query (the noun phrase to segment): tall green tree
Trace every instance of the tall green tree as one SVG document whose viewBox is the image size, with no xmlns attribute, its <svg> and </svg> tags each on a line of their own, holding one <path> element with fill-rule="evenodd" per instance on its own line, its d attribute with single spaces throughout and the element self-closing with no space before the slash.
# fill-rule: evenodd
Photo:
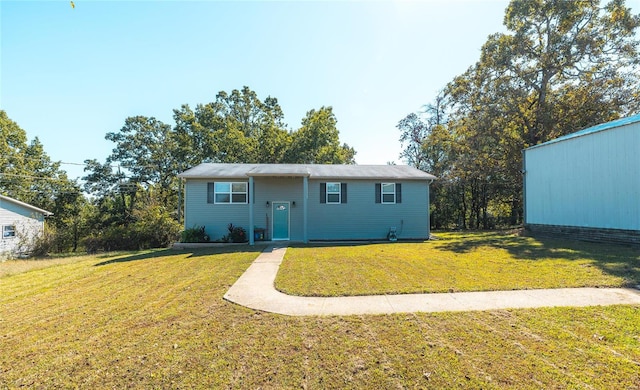
<svg viewBox="0 0 640 390">
<path fill-rule="evenodd" d="M 601 107 L 598 113 L 590 113 L 590 123 L 579 124 L 590 125 L 609 120 L 638 110 L 637 92 L 639 88 L 638 71 L 639 62 L 637 29 L 640 24 L 640 16 L 633 15 L 623 0 L 614 0 L 601 7 L 599 1 L 531 0 L 513 0 L 508 7 L 503 21 L 509 33 L 491 35 L 483 47 L 480 65 L 488 68 L 510 87 L 506 90 L 515 95 L 514 113 L 521 122 L 524 146 L 532 146 L 575 130 L 575 125 L 565 129 L 556 125 L 562 120 L 556 113 L 556 107 L 561 104 L 569 91 L 579 91 L 587 85 L 597 87 L 596 96 Z M 582 107 L 575 105 L 572 110 L 582 111 Z"/>
<path fill-rule="evenodd" d="M 346 144 L 340 145 L 339 136 L 339 132 L 337 128 L 337 120 L 333 112 L 332 107 L 323 107 L 318 110 L 309 110 L 302 122 L 302 127 L 292 134 L 292 142 L 285 156 L 285 160 L 291 163 L 336 164 L 351 164 L 355 163 L 355 150 Z"/>
<path fill-rule="evenodd" d="M 173 155 L 178 147 L 171 127 L 152 117 L 137 116 L 126 118 L 124 126 L 117 132 L 108 132 L 105 138 L 117 144 L 107 159 L 107 164 L 116 164 L 130 173 L 130 181 L 148 187 L 153 187 L 158 191 L 161 201 L 165 203 L 175 201 L 174 197 L 176 192 L 177 182 L 176 176 L 180 171 L 181 166 Z"/>
<path fill-rule="evenodd" d="M 347 145 L 340 145 L 335 117 L 330 107 L 310 111 L 298 131 L 288 131 L 283 121 L 283 112 L 276 99 L 270 96 L 261 101 L 255 92 L 247 87 L 237 90 L 219 92 L 213 102 L 196 105 L 195 110 L 186 104 L 173 111 L 174 128 L 152 117 L 138 116 L 127 118 L 123 127 L 117 132 L 107 132 L 106 139 L 115 143 L 112 153 L 103 164 L 95 160 L 86 160 L 85 190 L 90 193 L 96 210 L 89 218 L 92 229 L 91 247 L 123 247 L 113 239 L 120 236 L 126 247 L 131 247 L 137 239 L 140 246 L 155 245 L 173 234 L 175 224 L 165 222 L 177 219 L 179 182 L 177 174 L 202 162 L 243 163 L 280 163 L 285 162 L 352 163 L 355 151 Z M 164 230 L 157 235 L 148 234 L 160 220 Z M 139 241 L 143 236 L 154 243 Z M 130 236 L 137 231 L 137 238 Z M 153 205 L 153 210 L 144 208 Z"/>
<path fill-rule="evenodd" d="M 407 162 L 405 163 L 420 169 L 429 170 L 427 159 L 423 147 L 429 135 L 431 128 L 419 117 L 417 113 L 411 113 L 397 123 L 397 127 L 401 133 L 400 142 L 403 144 L 404 148 L 399 157 Z"/>
<path fill-rule="evenodd" d="M 0 110 L 0 187 L 4 195 L 14 194 L 20 187 L 23 177 L 26 173 L 22 166 L 24 161 L 24 154 L 27 148 L 27 139 L 26 132 L 22 129 L 13 121 L 9 118 L 5 111 Z"/>
<path fill-rule="evenodd" d="M 130 180 L 121 169 L 116 169 L 108 162 L 102 164 L 94 159 L 84 161 L 85 165 L 84 171 L 88 174 L 82 178 L 84 182 L 84 189 L 91 197 L 96 209 L 91 219 L 90 225 L 92 230 L 96 231 L 100 231 L 113 225 L 127 225 L 133 222 L 133 213 L 139 189 L 137 182 Z"/>
<path fill-rule="evenodd" d="M 283 112 L 276 98 L 270 96 L 261 101 L 255 92 L 245 86 L 240 90 L 234 90 L 229 93 L 222 91 L 217 94 L 215 101 L 205 104 L 198 104 L 193 111 L 187 104 L 174 111 L 176 148 L 176 154 L 182 162 L 189 162 L 185 168 L 204 162 L 242 163 L 299 163 L 304 162 L 327 163 L 354 163 L 355 150 L 346 144 L 340 145 L 337 121 L 331 107 L 323 107 L 318 110 L 310 110 L 303 120 L 300 128 L 293 131 L 286 130 Z"/>
<path fill-rule="evenodd" d="M 35 174 L 33 168 L 42 164 L 42 159 L 48 159 L 48 156 L 38 156 L 36 152 L 41 151 L 40 143 L 36 138 L 33 145 L 29 145 L 27 138 L 26 132 L 16 123 L 9 118 L 5 111 L 0 111 L 0 162 L 0 181 L 2 194 L 9 196 L 28 203 L 34 203 L 35 197 L 37 197 L 37 184 L 39 179 Z M 44 207 L 47 204 L 39 204 Z"/>
<path fill-rule="evenodd" d="M 411 113 L 396 124 L 401 133 L 400 141 L 403 147 L 400 158 L 403 159 L 410 165 L 433 173 L 439 175 L 438 167 L 439 163 L 444 158 L 442 149 L 426 147 L 431 143 L 427 140 L 435 129 L 439 129 L 447 123 L 447 98 L 446 91 L 443 91 L 437 95 L 433 104 L 428 104 L 424 106 L 424 110 L 420 115 L 416 113 Z"/>
<path fill-rule="evenodd" d="M 51 231 L 56 233 L 52 241 L 58 251 L 76 250 L 82 234 L 78 227 L 78 211 L 86 202 L 78 183 L 69 179 L 65 171 L 60 168 L 61 163 L 52 161 L 45 151 L 44 146 L 36 136 L 31 142 L 27 142 L 26 132 L 7 116 L 6 111 L 0 111 L 0 193 L 49 211 L 53 212 L 53 216 L 49 217 L 47 223 Z M 69 224 L 71 220 L 74 224 L 75 233 L 69 235 Z"/>
<path fill-rule="evenodd" d="M 78 185 L 72 187 L 68 187 L 66 191 L 60 193 L 56 196 L 54 205 L 49 211 L 53 212 L 53 216 L 49 218 L 55 228 L 54 244 L 56 252 L 65 252 L 70 250 L 75 253 L 78 250 L 82 240 L 89 232 L 90 228 L 88 216 L 92 211 L 92 206 L 82 192 Z"/>
<path fill-rule="evenodd" d="M 506 10 L 504 22 L 508 32 L 491 35 L 483 47 L 479 61 L 445 87 L 443 111 L 447 120 L 443 127 L 448 135 L 431 138 L 429 131 L 417 137 L 413 137 L 420 125 L 399 127 L 405 144 L 404 156 L 409 161 L 418 162 L 431 170 L 436 168 L 428 163 L 434 150 L 442 152 L 446 168 L 440 173 L 441 189 L 447 196 L 439 196 L 435 204 L 436 214 L 445 219 L 436 221 L 444 226 L 491 227 L 497 217 L 513 224 L 522 221 L 522 202 L 521 151 L 525 148 L 592 125 L 635 113 L 640 110 L 640 62 L 638 32 L 640 16 L 632 14 L 623 0 L 613 0 L 601 7 L 599 1 L 529 0 L 512 0 Z M 452 203 L 447 200 L 455 200 L 456 213 L 447 212 L 438 214 L 437 210 L 451 210 Z"/>
<path fill-rule="evenodd" d="M 212 162 L 217 152 L 217 148 L 212 137 L 212 132 L 205 129 L 199 121 L 195 111 L 190 108 L 188 104 L 183 104 L 180 108 L 173 110 L 173 117 L 175 122 L 174 131 L 174 135 L 176 143 L 176 148 L 174 156 L 179 164 L 182 171 L 199 164 L 202 162 Z"/>
<path fill-rule="evenodd" d="M 216 96 L 215 101 L 205 104 L 198 104 L 193 111 L 187 104 L 178 109 L 174 110 L 175 134 L 179 155 L 192 166 L 202 162 L 224 162 L 229 163 L 248 162 L 280 162 L 290 142 L 283 120 L 283 113 L 276 98 L 268 97 L 262 102 L 255 92 L 246 86 L 239 90 L 234 90 L 229 93 L 221 90 Z"/>
</svg>

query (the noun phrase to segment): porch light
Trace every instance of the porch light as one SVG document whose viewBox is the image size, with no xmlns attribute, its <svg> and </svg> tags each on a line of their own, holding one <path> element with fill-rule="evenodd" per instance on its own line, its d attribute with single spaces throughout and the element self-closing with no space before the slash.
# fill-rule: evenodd
<svg viewBox="0 0 640 390">
<path fill-rule="evenodd" d="M 266 207 L 268 208 L 270 206 L 270 202 L 268 201 L 266 201 Z"/>
</svg>

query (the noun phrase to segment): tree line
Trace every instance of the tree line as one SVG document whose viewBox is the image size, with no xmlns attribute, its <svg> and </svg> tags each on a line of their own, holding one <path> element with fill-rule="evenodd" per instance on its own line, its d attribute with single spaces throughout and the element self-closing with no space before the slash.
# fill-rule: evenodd
<svg viewBox="0 0 640 390">
<path fill-rule="evenodd" d="M 497 225 L 516 225 L 523 222 L 522 186 L 522 150 L 584 128 L 640 112 L 640 60 L 638 30 L 640 15 L 633 15 L 623 0 L 614 0 L 602 5 L 596 0 L 573 1 L 559 0 L 513 0 L 507 7 L 503 22 L 507 32 L 490 35 L 482 48 L 479 60 L 465 72 L 449 82 L 421 112 L 411 113 L 397 123 L 403 148 L 401 159 L 440 178 L 431 187 L 431 220 L 433 228 L 491 228 Z"/>
<path fill-rule="evenodd" d="M 180 182 L 176 175 L 202 162 L 239 163 L 291 163 L 354 164 L 356 151 L 348 145 L 340 143 L 336 117 L 331 107 L 322 107 L 307 112 L 298 129 L 289 130 L 284 122 L 284 114 L 276 98 L 268 97 L 261 101 L 255 92 L 246 86 L 239 90 L 219 92 L 213 102 L 197 105 L 194 110 L 187 104 L 173 110 L 174 125 L 167 124 L 153 117 L 140 116 L 128 117 L 119 131 L 109 132 L 104 137 L 116 144 L 111 153 L 103 162 L 93 159 L 85 160 L 85 175 L 81 181 L 69 179 L 59 163 L 50 160 L 38 138 L 28 143 L 25 131 L 9 118 L 6 112 L 0 110 L 0 193 L 53 212 L 49 220 L 47 237 L 40 242 L 43 251 L 75 251 L 80 245 L 89 250 L 136 249 L 165 246 L 175 240 L 182 227 L 178 210 Z"/>
<path fill-rule="evenodd" d="M 640 111 L 640 63 L 638 31 L 640 16 L 633 15 L 623 0 L 614 0 L 602 5 L 596 0 L 511 0 L 504 17 L 506 32 L 489 35 L 477 62 L 447 84 L 421 112 L 409 114 L 398 123 L 403 160 L 440 178 L 431 187 L 431 223 L 434 228 L 489 228 L 522 223 L 522 150 L 565 134 Z M 177 174 L 202 162 L 251 163 L 354 163 L 355 149 L 340 142 L 336 118 L 330 106 L 308 111 L 297 130 L 288 129 L 276 97 L 261 99 L 248 87 L 229 92 L 220 91 L 212 102 L 194 106 L 185 105 L 173 110 L 173 124 L 166 124 L 153 117 L 137 116 L 126 118 L 123 127 L 104 136 L 116 145 L 105 161 L 86 160 L 83 181 L 69 179 L 59 162 L 51 161 L 37 137 L 29 143 L 25 131 L 0 110 L 0 193 L 55 213 L 48 221 L 49 233 L 42 247 L 61 252 L 83 247 L 87 249 L 134 249 L 168 245 L 181 230 L 178 209 L 180 183 Z"/>
</svg>

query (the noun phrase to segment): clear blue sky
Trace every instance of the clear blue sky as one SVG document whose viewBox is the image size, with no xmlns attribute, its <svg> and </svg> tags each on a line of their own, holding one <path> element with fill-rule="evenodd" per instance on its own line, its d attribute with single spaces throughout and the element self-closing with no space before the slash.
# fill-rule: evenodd
<svg viewBox="0 0 640 390">
<path fill-rule="evenodd" d="M 443 86 L 478 60 L 480 48 L 490 33 L 503 31 L 502 20 L 509 0 L 329 2 L 110 1 L 75 0 L 75 10 L 68 1 L 0 1 L 0 107 L 27 132 L 30 141 L 37 136 L 53 161 L 78 163 L 94 157 L 103 163 L 115 145 L 104 139 L 105 133 L 119 131 L 128 115 L 153 116 L 173 126 L 172 110 L 185 103 L 193 106 L 214 101 L 216 93 L 249 86 L 262 100 L 269 95 L 278 99 L 290 129 L 297 129 L 306 111 L 332 105 L 337 118 L 341 140 L 356 148 L 358 164 L 384 164 L 391 160 L 401 164 L 398 121 L 430 102 Z M 66 164 L 62 165 L 72 178 L 83 176 L 82 167 Z M 638 13 L 640 0 L 631 0 L 626 3 Z"/>
</svg>

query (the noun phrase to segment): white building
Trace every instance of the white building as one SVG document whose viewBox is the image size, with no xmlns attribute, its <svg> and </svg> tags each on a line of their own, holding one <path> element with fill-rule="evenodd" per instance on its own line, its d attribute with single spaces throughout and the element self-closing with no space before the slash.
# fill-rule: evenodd
<svg viewBox="0 0 640 390">
<path fill-rule="evenodd" d="M 534 232 L 575 237 L 580 239 L 640 243 L 640 115 L 635 115 L 582 130 L 524 150 L 523 160 L 525 217 L 525 227 Z"/>
<path fill-rule="evenodd" d="M 45 216 L 50 216 L 52 213 L 28 204 L 6 196 L 0 195 L 0 231 L 2 235 L 0 239 L 0 258 L 9 257 L 18 255 L 25 249 L 24 245 L 30 242 L 44 231 L 44 220 Z"/>
</svg>

